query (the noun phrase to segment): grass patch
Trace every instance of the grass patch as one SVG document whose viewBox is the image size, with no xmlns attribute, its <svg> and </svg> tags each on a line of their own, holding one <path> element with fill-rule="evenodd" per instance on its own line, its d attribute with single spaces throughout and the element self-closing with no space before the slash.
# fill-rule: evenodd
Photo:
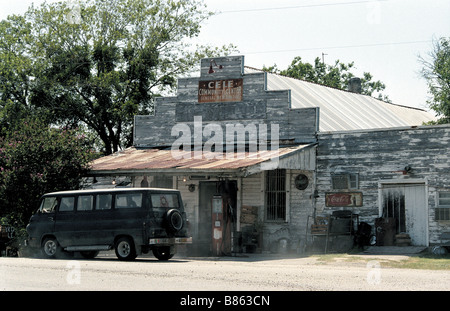
<svg viewBox="0 0 450 311">
<path fill-rule="evenodd" d="M 366 264 L 370 261 L 379 261 L 382 268 L 383 267 L 399 268 L 410 269 L 437 270 L 450 270 L 450 254 L 442 255 L 435 255 L 427 253 L 411 256 L 406 259 L 389 259 L 388 255 L 382 258 L 361 256 L 343 253 L 337 254 L 330 254 L 316 255 L 317 259 L 317 264 L 324 264 L 340 262 L 343 263 L 347 263 L 352 262 Z"/>
<path fill-rule="evenodd" d="M 407 259 L 398 261 L 391 261 L 391 260 L 382 263 L 382 266 L 388 267 L 399 268 L 415 269 L 436 270 L 450 270 L 450 256 L 426 255 L 421 255 L 419 256 L 412 256 Z"/>
<path fill-rule="evenodd" d="M 315 255 L 316 258 L 317 256 L 317 260 L 323 262 L 334 262 L 338 260 L 339 259 L 345 258 L 348 255 L 346 254 L 323 254 L 319 255 Z"/>
</svg>

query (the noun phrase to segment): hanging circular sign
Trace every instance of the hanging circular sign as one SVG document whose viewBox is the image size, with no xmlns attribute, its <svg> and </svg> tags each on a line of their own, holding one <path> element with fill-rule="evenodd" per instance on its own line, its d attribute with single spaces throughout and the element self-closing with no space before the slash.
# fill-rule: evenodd
<svg viewBox="0 0 450 311">
<path fill-rule="evenodd" d="M 305 190 L 307 187 L 309 183 L 308 177 L 307 176 L 303 174 L 299 174 L 295 179 L 295 187 L 299 190 Z"/>
</svg>

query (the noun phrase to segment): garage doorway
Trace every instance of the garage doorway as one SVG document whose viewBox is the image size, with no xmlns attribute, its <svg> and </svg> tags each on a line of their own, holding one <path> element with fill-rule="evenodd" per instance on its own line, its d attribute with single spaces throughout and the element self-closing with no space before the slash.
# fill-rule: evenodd
<svg viewBox="0 0 450 311">
<path fill-rule="evenodd" d="M 425 183 L 382 183 L 380 191 L 380 215 L 384 218 L 395 218 L 396 233 L 407 233 L 411 238 L 411 244 L 418 246 L 428 246 L 428 207 L 426 197 L 426 187 Z"/>
</svg>

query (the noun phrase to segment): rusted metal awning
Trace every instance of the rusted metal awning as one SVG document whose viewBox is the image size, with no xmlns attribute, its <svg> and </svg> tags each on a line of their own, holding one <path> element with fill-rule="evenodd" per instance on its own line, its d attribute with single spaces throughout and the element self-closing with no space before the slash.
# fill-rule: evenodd
<svg viewBox="0 0 450 311">
<path fill-rule="evenodd" d="M 161 173 L 174 175 L 195 173 L 240 176 L 247 176 L 265 170 L 278 168 L 295 169 L 314 170 L 315 162 L 315 144 L 310 144 L 306 145 L 299 145 L 287 147 L 282 147 L 275 150 L 248 152 L 235 152 L 230 154 L 222 153 L 203 152 L 196 154 L 192 151 L 181 151 L 175 158 L 171 150 L 163 149 L 139 149 L 132 147 L 109 156 L 107 156 L 94 160 L 91 164 L 91 170 L 88 176 L 97 176 L 138 175 L 156 173 Z"/>
</svg>

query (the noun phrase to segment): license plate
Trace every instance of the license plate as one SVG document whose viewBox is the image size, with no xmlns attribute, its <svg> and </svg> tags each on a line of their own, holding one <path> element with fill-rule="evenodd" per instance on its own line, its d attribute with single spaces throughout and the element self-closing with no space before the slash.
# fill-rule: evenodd
<svg viewBox="0 0 450 311">
<path fill-rule="evenodd" d="M 165 244 L 170 244 L 168 245 L 177 244 L 188 244 L 192 243 L 192 237 L 188 237 L 184 238 L 155 238 L 149 239 L 149 243 L 150 245 Z"/>
<path fill-rule="evenodd" d="M 188 243 L 192 243 L 192 237 L 188 237 L 190 238 L 175 238 L 175 242 L 176 244 L 180 243 L 181 244 Z"/>
</svg>

